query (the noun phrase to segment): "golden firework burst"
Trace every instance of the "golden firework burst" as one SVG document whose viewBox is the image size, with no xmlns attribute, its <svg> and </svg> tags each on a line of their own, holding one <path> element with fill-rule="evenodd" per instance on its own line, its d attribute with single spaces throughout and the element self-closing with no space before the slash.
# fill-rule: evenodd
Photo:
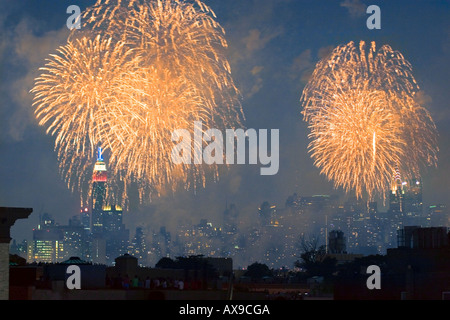
<svg viewBox="0 0 450 320">
<path fill-rule="evenodd" d="M 319 62 L 309 82 L 303 92 L 301 100 L 303 108 L 302 114 L 310 129 L 310 139 L 309 150 L 316 165 L 326 177 L 334 182 L 336 188 L 341 187 L 346 191 L 354 190 L 358 199 L 366 195 L 372 200 L 374 196 L 384 195 L 391 181 L 396 168 L 400 168 L 404 176 L 420 176 L 421 165 L 437 165 L 437 132 L 433 120 L 425 107 L 419 104 L 416 98 L 419 87 L 412 74 L 411 64 L 399 53 L 386 44 L 378 52 L 373 41 L 368 51 L 365 42 L 360 42 L 359 50 L 352 41 L 346 45 L 337 47 L 329 57 Z"/>
<path fill-rule="evenodd" d="M 156 0 L 148 1 L 122 1 L 98 0 L 96 4 L 86 10 L 82 18 L 83 24 L 81 30 L 73 30 L 68 39 L 68 43 L 51 56 L 36 81 L 33 90 L 35 111 L 39 124 L 46 127 L 48 133 L 56 137 L 55 147 L 64 177 L 71 188 L 77 188 L 85 194 L 89 191 L 90 169 L 95 161 L 96 148 L 100 145 L 109 157 L 110 187 L 116 189 L 110 195 L 120 192 L 122 199 L 127 199 L 127 187 L 136 182 L 142 202 L 167 190 L 174 190 L 181 185 L 187 188 L 204 185 L 208 174 L 218 178 L 218 167 L 201 165 L 174 165 L 171 160 L 171 151 L 174 145 L 170 135 L 177 129 L 192 130 L 193 121 L 202 121 L 206 128 L 234 128 L 242 125 L 243 115 L 238 91 L 231 76 L 230 67 L 225 55 L 227 44 L 223 28 L 216 22 L 214 12 L 200 1 Z"/>
</svg>

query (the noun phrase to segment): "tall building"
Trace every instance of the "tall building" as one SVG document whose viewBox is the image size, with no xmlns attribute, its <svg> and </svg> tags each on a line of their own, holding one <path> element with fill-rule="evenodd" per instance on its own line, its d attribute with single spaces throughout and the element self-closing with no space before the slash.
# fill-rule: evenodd
<svg viewBox="0 0 450 320">
<path fill-rule="evenodd" d="M 98 147 L 98 156 L 94 167 L 93 174 L 91 218 L 91 226 L 90 230 L 91 244 L 91 257 L 94 262 L 110 264 L 114 263 L 114 259 L 128 251 L 129 232 L 123 223 L 123 207 L 111 204 L 106 201 L 106 191 L 108 178 L 106 164 L 103 158 L 102 149 Z M 81 218 L 86 220 L 88 212 L 85 208 Z"/>
<path fill-rule="evenodd" d="M 86 257 L 88 246 L 87 236 L 88 236 L 84 230 L 80 220 L 78 216 L 74 216 L 69 220 L 69 224 L 66 226 L 59 226 L 55 228 L 60 229 L 63 236 L 64 250 L 64 255 L 65 259 L 75 256 L 85 259 Z"/>
<path fill-rule="evenodd" d="M 368 218 L 366 226 L 367 226 L 367 243 L 368 247 L 374 248 L 378 254 L 383 254 L 386 248 L 385 243 L 383 236 L 384 232 L 384 220 L 386 219 L 386 215 L 384 213 L 384 218 L 381 218 L 382 215 L 378 212 L 378 206 L 377 202 L 369 202 L 368 207 Z"/>
<path fill-rule="evenodd" d="M 90 211 L 88 207 L 82 207 L 80 211 L 80 216 L 81 224 L 86 233 L 89 234 L 91 231 L 91 215 Z"/>
<path fill-rule="evenodd" d="M 98 235 L 106 239 L 105 245 L 105 249 L 106 259 L 107 263 L 113 263 L 114 259 L 122 255 L 127 252 L 127 249 L 130 235 L 129 230 L 125 228 L 123 221 L 123 210 L 121 206 L 115 205 L 105 205 L 102 209 L 102 222 L 103 220 L 102 232 Z"/>
<path fill-rule="evenodd" d="M 167 231 L 165 226 L 161 226 L 159 231 L 154 230 L 151 234 L 151 239 L 148 247 L 148 251 L 147 262 L 149 265 L 157 263 L 161 257 L 170 257 L 174 255 L 174 253 L 178 253 L 176 249 L 179 244 L 177 241 L 172 241 L 171 232 Z M 182 251 L 181 254 L 185 254 Z"/>
<path fill-rule="evenodd" d="M 403 217 L 404 225 L 413 225 L 417 224 L 422 225 L 425 223 L 425 216 L 423 211 L 422 192 L 422 183 L 421 179 L 413 178 L 408 181 L 404 182 L 403 211 Z"/>
<path fill-rule="evenodd" d="M 385 231 L 387 235 L 387 242 L 389 247 L 395 247 L 397 235 L 397 230 L 401 229 L 406 224 L 410 224 L 405 221 L 404 208 L 405 210 L 405 194 L 407 182 L 402 180 L 401 174 L 399 169 L 397 169 L 394 174 L 393 179 L 389 193 L 389 207 L 388 211 L 389 219 L 388 223 L 385 227 Z"/>
<path fill-rule="evenodd" d="M 446 207 L 446 205 L 442 204 L 434 204 L 429 206 L 427 211 L 426 218 L 426 226 L 432 227 L 445 226 L 450 226 L 450 216 Z"/>
<path fill-rule="evenodd" d="M 102 154 L 102 150 L 99 146 L 98 151 L 98 156 L 97 161 L 94 167 L 93 176 L 92 204 L 91 223 L 91 233 L 103 233 L 103 208 L 106 204 L 105 201 L 106 193 L 107 173 L 106 164 L 104 161 Z"/>
<path fill-rule="evenodd" d="M 49 214 L 45 214 L 40 217 L 40 222 L 37 227 L 38 228 L 33 229 L 33 240 L 28 242 L 27 255 L 27 260 L 31 261 L 53 263 L 60 262 L 71 256 L 75 256 L 84 257 L 86 252 L 85 247 L 87 243 L 86 235 L 77 216 L 69 220 L 69 225 L 58 225 Z"/>
<path fill-rule="evenodd" d="M 223 214 L 224 220 L 224 224 L 223 222 L 225 232 L 230 234 L 234 234 L 237 232 L 238 228 L 239 218 L 238 220 L 239 212 L 235 204 L 230 204 L 229 206 L 227 202 L 226 207 L 226 208 Z"/>
<path fill-rule="evenodd" d="M 45 213 L 39 216 L 39 223 L 37 228 L 33 229 L 33 239 L 28 243 L 27 256 L 27 260 L 31 261 L 53 263 L 62 261 L 64 257 L 63 248 L 63 235 L 60 229 L 53 228 L 56 226 L 55 222 L 49 214 Z"/>
<path fill-rule="evenodd" d="M 146 241 L 146 237 L 144 231 L 142 227 L 137 227 L 136 230 L 135 235 L 130 244 L 130 248 L 129 253 L 133 256 L 139 259 L 144 265 L 148 265 L 147 256 L 148 255 Z"/>
<path fill-rule="evenodd" d="M 397 169 L 394 175 L 393 180 L 390 191 L 389 198 L 389 211 L 397 217 L 400 217 L 403 211 L 404 207 L 404 185 L 407 183 L 402 181 L 401 175 L 399 170 Z"/>
<path fill-rule="evenodd" d="M 399 221 L 400 225 L 420 224 L 424 223 L 423 205 L 422 196 L 422 182 L 420 178 L 416 178 L 414 177 L 408 180 L 403 180 L 398 169 L 394 176 L 394 180 L 391 186 L 391 191 L 389 197 L 389 210 Z"/>
<path fill-rule="evenodd" d="M 181 226 L 178 230 L 178 234 L 177 239 L 180 243 L 182 251 L 184 255 L 195 255 L 216 256 L 222 254 L 221 249 L 222 238 L 221 235 L 222 231 L 221 228 L 214 227 L 213 224 L 205 219 L 201 219 L 199 224 Z"/>
<path fill-rule="evenodd" d="M 102 207 L 102 232 L 108 233 L 112 232 L 116 232 L 124 229 L 123 218 L 123 207 L 116 205 L 106 205 Z"/>
<path fill-rule="evenodd" d="M 346 240 L 344 236 L 344 232 L 340 230 L 333 230 L 329 232 L 328 243 L 328 252 L 332 254 L 341 254 L 346 253 Z"/>
<path fill-rule="evenodd" d="M 404 200 L 404 211 L 415 216 L 422 216 L 423 211 L 422 192 L 422 183 L 421 179 L 413 178 L 406 184 L 406 190 Z"/>
<path fill-rule="evenodd" d="M 294 220 L 290 222 L 286 221 L 286 225 L 295 223 L 299 226 L 298 233 L 304 233 L 315 234 L 325 241 L 328 235 L 327 232 L 328 222 L 331 222 L 331 216 L 336 214 L 338 197 L 335 195 L 324 195 L 302 196 L 295 194 L 286 199 L 286 216 L 293 216 Z"/>
</svg>

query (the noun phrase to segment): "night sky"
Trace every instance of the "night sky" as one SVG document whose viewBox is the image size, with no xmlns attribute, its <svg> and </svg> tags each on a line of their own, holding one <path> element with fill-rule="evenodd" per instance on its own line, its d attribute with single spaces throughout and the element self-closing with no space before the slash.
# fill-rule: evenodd
<svg viewBox="0 0 450 320">
<path fill-rule="evenodd" d="M 219 225 L 227 202 L 236 204 L 243 220 L 250 225 L 257 217 L 257 208 L 264 200 L 283 208 L 287 197 L 294 193 L 305 195 L 342 193 L 323 177 L 315 167 L 307 152 L 307 128 L 301 117 L 300 95 L 317 62 L 337 46 L 352 41 L 375 41 L 379 49 L 384 43 L 401 52 L 412 65 L 414 75 L 422 90 L 421 95 L 437 126 L 439 133 L 439 167 L 427 169 L 423 176 L 425 205 L 440 203 L 450 205 L 450 168 L 448 159 L 450 155 L 450 105 L 450 1 L 298 0 L 204 0 L 216 13 L 218 22 L 224 27 L 229 46 L 228 55 L 234 80 L 241 92 L 247 128 L 264 129 L 280 129 L 280 170 L 276 176 L 259 176 L 260 165 L 232 166 L 221 178 L 219 182 L 209 182 L 204 190 L 179 192 L 156 199 L 151 205 L 141 206 L 132 202 L 124 220 L 130 230 L 141 224 L 157 228 L 163 224 L 174 230 L 179 223 L 197 223 L 203 217 Z M 45 58 L 59 46 L 65 44 L 69 31 L 66 26 L 68 5 L 77 4 L 82 9 L 94 4 L 95 0 L 78 1 L 72 0 L 0 0 L 0 155 L 0 206 L 31 207 L 34 211 L 28 220 L 18 221 L 12 230 L 12 237 L 19 241 L 31 237 L 31 229 L 37 225 L 39 214 L 48 212 L 61 224 L 67 224 L 69 218 L 79 213 L 80 205 L 79 195 L 69 191 L 59 174 L 54 145 L 54 138 L 45 134 L 45 129 L 38 126 L 33 114 L 31 89 Z M 381 30 L 370 30 L 365 26 L 369 15 L 364 12 L 369 5 L 378 5 L 382 11 Z"/>
</svg>

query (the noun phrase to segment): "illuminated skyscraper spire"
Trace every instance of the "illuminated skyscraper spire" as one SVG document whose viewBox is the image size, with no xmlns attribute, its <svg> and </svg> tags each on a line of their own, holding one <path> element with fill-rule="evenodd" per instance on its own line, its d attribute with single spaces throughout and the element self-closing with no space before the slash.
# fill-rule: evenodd
<svg viewBox="0 0 450 320">
<path fill-rule="evenodd" d="M 91 233 L 95 241 L 92 246 L 91 251 L 92 262 L 104 264 L 107 263 L 112 263 L 114 258 L 122 254 L 128 247 L 129 231 L 125 227 L 122 220 L 123 214 L 123 210 L 121 206 L 107 203 L 107 180 L 108 180 L 106 163 L 103 157 L 103 151 L 101 147 L 97 148 L 97 157 L 93 172 L 92 195 Z"/>
<path fill-rule="evenodd" d="M 402 180 L 400 169 L 397 166 L 395 171 L 393 175 L 393 179 L 391 187 L 391 190 L 389 198 L 390 198 L 390 211 L 397 213 L 402 213 L 404 204 L 403 205 L 404 199 L 404 187 L 405 183 Z"/>
<path fill-rule="evenodd" d="M 107 180 L 107 173 L 106 164 L 104 161 L 103 156 L 102 149 L 100 146 L 98 149 L 97 161 L 94 167 L 93 178 L 93 182 L 106 182 Z"/>
<path fill-rule="evenodd" d="M 97 161 L 100 162 L 98 161 L 102 162 L 104 161 L 102 152 L 102 148 L 100 147 L 98 147 L 98 154 Z"/>
<path fill-rule="evenodd" d="M 91 231 L 94 233 L 102 232 L 103 228 L 103 207 L 105 204 L 106 191 L 107 173 L 106 164 L 104 161 L 102 153 L 102 149 L 100 146 L 98 149 L 97 160 L 94 167 L 93 173 L 93 177 L 92 208 L 92 212 Z"/>
<path fill-rule="evenodd" d="M 393 178 L 394 178 L 394 184 L 397 184 L 402 182 L 401 179 L 401 174 L 399 169 L 398 166 L 397 166 L 395 170 Z"/>
</svg>

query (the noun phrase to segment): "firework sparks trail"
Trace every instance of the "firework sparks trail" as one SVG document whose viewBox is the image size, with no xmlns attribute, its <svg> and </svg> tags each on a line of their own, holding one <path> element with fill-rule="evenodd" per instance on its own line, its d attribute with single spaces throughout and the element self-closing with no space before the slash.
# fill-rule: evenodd
<svg viewBox="0 0 450 320">
<path fill-rule="evenodd" d="M 368 49 L 362 40 L 358 49 L 353 42 L 337 47 L 329 57 L 319 62 L 309 82 L 303 92 L 301 100 L 303 108 L 302 114 L 310 130 L 310 137 L 309 151 L 315 164 L 328 179 L 334 182 L 336 188 L 342 187 L 346 192 L 353 190 L 358 198 L 367 197 L 372 200 L 376 196 L 384 196 L 385 192 L 392 181 L 393 173 L 399 168 L 405 177 L 419 177 L 422 166 L 437 165 L 437 131 L 431 116 L 416 96 L 420 89 L 412 74 L 412 67 L 402 54 L 385 45 L 377 51 L 374 41 Z"/>
<path fill-rule="evenodd" d="M 109 156 L 110 186 L 114 186 L 108 196 L 112 196 L 120 190 L 121 200 L 127 200 L 127 189 L 136 182 L 141 201 L 147 201 L 153 195 L 176 189 L 181 185 L 186 188 L 204 186 L 209 174 L 214 178 L 218 177 L 218 167 L 201 165 L 191 166 L 174 165 L 171 160 L 172 131 L 183 128 L 193 131 L 192 124 L 196 121 L 202 121 L 206 128 L 233 128 L 241 126 L 244 118 L 239 99 L 239 93 L 232 79 L 229 65 L 225 55 L 227 44 L 224 31 L 216 21 L 214 12 L 200 1 L 159 0 L 143 1 L 98 0 L 96 4 L 86 10 L 82 17 L 83 24 L 81 30 L 72 31 L 65 46 L 59 48 L 56 54 L 51 55 L 31 91 L 34 95 L 35 113 L 40 125 L 45 126 L 48 134 L 56 136 L 55 146 L 63 175 L 70 188 L 79 190 L 88 200 L 90 190 L 89 186 L 96 149 L 100 144 Z"/>
</svg>

